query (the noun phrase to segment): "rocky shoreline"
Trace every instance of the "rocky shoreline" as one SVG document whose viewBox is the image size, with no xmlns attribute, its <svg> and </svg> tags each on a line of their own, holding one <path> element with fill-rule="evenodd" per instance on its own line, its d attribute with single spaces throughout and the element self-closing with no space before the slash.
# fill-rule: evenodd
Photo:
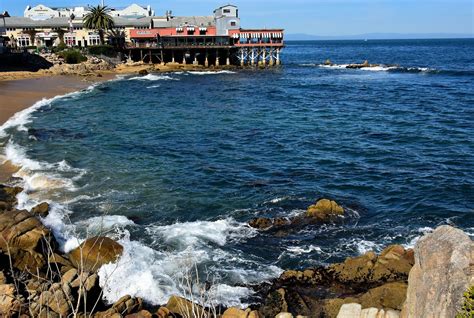
<svg viewBox="0 0 474 318">
<path fill-rule="evenodd" d="M 288 270 L 272 282 L 253 286 L 262 301 L 244 310 L 239 308 L 206 308 L 178 296 L 172 296 L 167 303 L 158 307 L 150 306 L 141 299 L 125 295 L 112 305 L 103 302 L 97 271 L 102 265 L 114 262 L 121 256 L 124 247 L 107 237 L 95 237 L 87 239 L 80 246 L 66 254 L 60 252 L 52 232 L 41 223 L 40 219 L 49 213 L 49 204 L 43 203 L 28 211 L 16 209 L 16 196 L 24 189 L 0 185 L 0 317 L 43 317 L 208 317 L 241 318 L 274 317 L 349 317 L 472 317 L 471 307 L 463 305 L 464 301 L 472 301 L 472 294 L 463 300 L 463 295 L 473 284 L 474 249 L 471 239 L 462 231 L 449 226 L 441 226 L 432 233 L 421 238 L 414 249 L 406 249 L 398 245 L 389 246 L 378 255 L 372 252 L 324 267 L 309 268 L 301 271 Z M 276 230 L 280 231 L 307 223 L 337 222 L 344 213 L 344 208 L 333 201 L 323 199 L 308 208 L 306 214 L 290 219 L 254 219 L 249 224 L 262 231 Z"/>
<path fill-rule="evenodd" d="M 199 65 L 189 64 L 185 65 L 177 63 L 154 64 L 139 62 L 122 62 L 116 59 L 102 58 L 91 55 L 87 55 L 87 60 L 83 62 L 75 64 L 71 64 L 65 63 L 64 59 L 53 53 L 47 53 L 40 56 L 48 66 L 37 71 L 18 71 L 0 72 L 2 76 L 0 80 L 12 80 L 34 78 L 63 75 L 72 76 L 79 76 L 86 79 L 106 77 L 111 75 L 128 74 L 147 74 L 152 72 L 163 73 L 181 71 L 200 71 L 204 70 L 209 71 L 233 70 L 238 67 L 225 65 L 217 67 L 215 66 L 206 67 Z"/>
</svg>

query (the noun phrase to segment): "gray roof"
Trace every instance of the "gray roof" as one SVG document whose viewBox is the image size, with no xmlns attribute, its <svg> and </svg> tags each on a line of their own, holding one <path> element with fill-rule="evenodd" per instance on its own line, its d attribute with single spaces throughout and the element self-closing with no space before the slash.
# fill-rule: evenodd
<svg viewBox="0 0 474 318">
<path fill-rule="evenodd" d="M 168 21 L 163 21 L 163 18 L 158 19 L 153 21 L 154 28 L 172 28 L 181 27 L 187 25 L 199 27 L 200 26 L 214 26 L 215 24 L 213 16 L 191 16 L 187 17 L 174 17 Z"/>
<path fill-rule="evenodd" d="M 10 17 L 5 19 L 5 24 L 7 28 L 27 28 L 58 27 L 63 27 L 65 28 L 69 27 L 69 17 L 56 17 L 44 20 L 35 20 L 25 17 Z M 128 19 L 121 17 L 113 17 L 116 27 L 149 27 L 151 21 L 151 17 L 145 17 L 138 19 Z M 73 20 L 73 26 L 82 27 L 82 20 Z"/>
</svg>

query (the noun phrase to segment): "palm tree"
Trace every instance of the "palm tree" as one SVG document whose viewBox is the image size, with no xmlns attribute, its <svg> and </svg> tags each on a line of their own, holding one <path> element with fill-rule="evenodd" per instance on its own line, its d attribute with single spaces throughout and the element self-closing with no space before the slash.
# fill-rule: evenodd
<svg viewBox="0 0 474 318">
<path fill-rule="evenodd" d="M 29 35 L 30 39 L 30 45 L 32 46 L 36 46 L 36 35 L 38 32 L 38 31 L 34 29 L 29 29 L 31 30 L 26 30 L 25 33 Z"/>
<path fill-rule="evenodd" d="M 121 48 L 125 45 L 126 35 L 124 31 L 119 29 L 112 29 L 108 32 L 107 36 L 108 36 L 109 43 L 117 48 Z"/>
<path fill-rule="evenodd" d="M 65 44 L 64 40 L 64 36 L 68 31 L 64 29 L 60 28 L 59 28 L 55 30 L 58 35 L 58 36 L 60 43 L 61 44 Z"/>
<path fill-rule="evenodd" d="M 99 34 L 100 39 L 100 43 L 103 44 L 104 42 L 104 30 L 109 30 L 114 27 L 114 23 L 113 18 L 109 15 L 110 9 L 106 6 L 102 6 L 98 5 L 97 7 L 90 7 L 89 10 L 91 11 L 84 16 L 84 27 L 91 30 L 96 30 Z"/>
</svg>

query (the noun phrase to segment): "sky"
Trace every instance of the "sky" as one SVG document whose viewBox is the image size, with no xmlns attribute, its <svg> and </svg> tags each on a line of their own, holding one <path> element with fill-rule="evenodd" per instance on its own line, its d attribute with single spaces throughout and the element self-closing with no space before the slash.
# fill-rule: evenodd
<svg viewBox="0 0 474 318">
<path fill-rule="evenodd" d="M 163 15 L 166 10 L 172 10 L 174 15 L 211 15 L 214 8 L 229 2 L 239 7 L 243 28 L 284 28 L 287 33 L 300 33 L 316 35 L 337 36 L 372 33 L 397 33 L 404 34 L 441 33 L 474 34 L 474 0 L 172 0 L 105 0 L 106 5 L 118 7 L 135 2 L 142 5 L 151 5 L 157 15 Z M 101 0 L 0 0 L 0 11 L 8 10 L 11 15 L 22 15 L 26 5 L 32 5 L 43 4 L 49 6 L 73 6 L 96 5 Z"/>
</svg>

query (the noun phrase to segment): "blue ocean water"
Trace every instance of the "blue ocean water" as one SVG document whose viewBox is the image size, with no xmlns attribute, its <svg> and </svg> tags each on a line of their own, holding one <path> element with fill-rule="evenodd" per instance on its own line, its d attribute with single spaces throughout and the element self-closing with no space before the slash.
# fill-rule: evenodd
<svg viewBox="0 0 474 318">
<path fill-rule="evenodd" d="M 143 297 L 150 302 L 158 304 L 180 290 L 179 275 L 182 270 L 197 267 L 213 279 L 221 302 L 231 304 L 248 301 L 251 292 L 245 285 L 276 277 L 282 269 L 307 267 L 329 263 L 395 243 L 412 246 L 420 236 L 441 224 L 453 224 L 474 234 L 474 40 L 392 40 L 388 41 L 344 41 L 290 42 L 284 52 L 282 67 L 265 70 L 246 70 L 220 73 L 188 72 L 129 77 L 101 84 L 86 91 L 38 104 L 35 109 L 4 128 L 7 157 L 24 167 L 17 175 L 24 178 L 27 190 L 20 203 L 26 207 L 45 199 L 56 207 L 44 223 L 54 227 L 66 250 L 75 244 L 73 240 L 104 231 L 121 239 L 127 250 L 118 268 L 108 267 L 101 271 L 102 285 L 109 284 L 105 295 L 110 301 L 127 293 Z M 308 226 L 289 233 L 259 233 L 245 225 L 251 218 L 262 216 L 293 216 L 303 212 L 311 204 L 322 197 L 334 199 L 346 208 L 348 215 L 340 223 Z M 319 65 L 327 59 L 338 65 L 366 61 L 387 65 L 371 69 L 352 70 Z"/>
</svg>

